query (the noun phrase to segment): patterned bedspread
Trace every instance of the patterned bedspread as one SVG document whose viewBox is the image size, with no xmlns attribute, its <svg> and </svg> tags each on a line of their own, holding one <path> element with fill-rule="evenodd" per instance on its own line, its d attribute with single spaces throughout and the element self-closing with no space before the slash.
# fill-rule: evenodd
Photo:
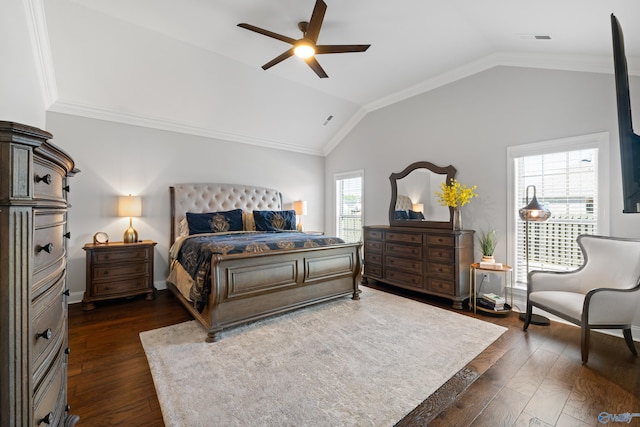
<svg viewBox="0 0 640 427">
<path fill-rule="evenodd" d="M 182 241 L 176 259 L 190 276 L 194 282 L 189 295 L 196 309 L 201 312 L 207 302 L 210 291 L 211 279 L 211 258 L 215 254 L 263 253 L 265 252 L 329 246 L 342 243 L 346 243 L 342 239 L 320 235 L 315 235 L 292 231 L 290 232 L 255 232 L 220 234 L 206 234 L 190 236 Z"/>
</svg>

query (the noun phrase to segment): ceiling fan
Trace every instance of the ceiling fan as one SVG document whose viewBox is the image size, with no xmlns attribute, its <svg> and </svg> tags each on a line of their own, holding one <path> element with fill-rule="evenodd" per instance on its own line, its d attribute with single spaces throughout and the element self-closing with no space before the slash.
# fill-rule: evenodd
<svg viewBox="0 0 640 427">
<path fill-rule="evenodd" d="M 309 22 L 304 21 L 298 23 L 298 27 L 303 34 L 303 38 L 295 39 L 266 30 L 249 24 L 243 23 L 238 24 L 239 27 L 291 44 L 291 48 L 261 67 L 265 70 L 294 55 L 301 57 L 320 78 L 327 78 L 328 76 L 316 59 L 314 55 L 321 54 L 360 52 L 366 51 L 371 45 L 316 45 L 327 7 L 323 0 L 317 0 Z"/>
</svg>

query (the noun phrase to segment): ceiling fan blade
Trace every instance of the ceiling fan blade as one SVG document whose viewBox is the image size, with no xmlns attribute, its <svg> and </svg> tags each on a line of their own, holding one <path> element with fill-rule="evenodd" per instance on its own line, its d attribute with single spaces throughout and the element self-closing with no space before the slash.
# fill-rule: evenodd
<svg viewBox="0 0 640 427">
<path fill-rule="evenodd" d="M 316 48 L 316 54 L 344 53 L 355 52 L 363 52 L 367 50 L 371 45 L 317 45 Z"/>
<path fill-rule="evenodd" d="M 236 26 L 270 37 L 290 44 L 295 44 L 296 40 L 292 38 L 276 33 L 245 23 L 241 23 Z"/>
<path fill-rule="evenodd" d="M 315 58 L 315 57 L 311 56 L 311 57 L 304 59 L 305 61 L 313 70 L 320 78 L 328 78 L 328 76 L 321 66 L 320 65 Z"/>
<path fill-rule="evenodd" d="M 294 55 L 294 48 L 291 48 L 272 60 L 262 66 L 263 70 L 267 70 L 269 68 L 273 66 Z"/>
<path fill-rule="evenodd" d="M 313 41 L 313 43 L 316 43 L 318 38 L 323 21 L 324 17 L 327 7 L 326 3 L 322 0 L 317 0 L 313 10 L 312 15 L 310 19 L 305 37 Z"/>
</svg>

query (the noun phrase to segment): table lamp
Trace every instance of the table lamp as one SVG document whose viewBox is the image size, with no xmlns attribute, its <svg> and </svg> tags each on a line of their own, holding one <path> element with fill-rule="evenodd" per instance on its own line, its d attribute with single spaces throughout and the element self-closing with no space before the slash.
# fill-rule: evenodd
<svg viewBox="0 0 640 427">
<path fill-rule="evenodd" d="M 297 223 L 297 229 L 298 231 L 302 231 L 304 230 L 303 226 L 301 222 L 301 216 L 307 214 L 307 201 L 297 200 L 298 201 L 294 201 L 294 209 L 296 213 L 296 215 L 300 217 L 300 219 Z"/>
<path fill-rule="evenodd" d="M 138 242 L 138 233 L 132 226 L 132 217 L 140 217 L 142 212 L 141 197 L 129 195 L 130 196 L 119 196 L 118 201 L 118 216 L 123 217 L 129 217 L 130 221 L 129 228 L 124 232 L 123 239 L 124 243 L 134 243 Z"/>
</svg>

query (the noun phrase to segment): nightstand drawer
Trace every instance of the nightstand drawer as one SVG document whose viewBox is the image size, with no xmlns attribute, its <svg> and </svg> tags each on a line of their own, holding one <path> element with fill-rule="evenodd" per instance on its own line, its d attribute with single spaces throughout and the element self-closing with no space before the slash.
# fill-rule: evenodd
<svg viewBox="0 0 640 427">
<path fill-rule="evenodd" d="M 147 291 L 150 287 L 149 279 L 144 277 L 138 277 L 122 280 L 114 281 L 110 281 L 103 283 L 94 283 L 94 296 L 99 297 L 124 295 L 128 295 L 136 291 Z"/>
<path fill-rule="evenodd" d="M 124 277 L 128 277 L 135 276 L 150 274 L 149 263 L 143 262 L 133 263 L 109 266 L 98 266 L 93 269 L 93 280 L 98 281 L 109 280 Z"/>
<path fill-rule="evenodd" d="M 135 262 L 135 260 L 143 260 L 149 258 L 149 251 L 153 249 L 146 247 L 141 247 L 137 248 L 128 248 L 125 250 L 95 251 L 93 254 L 93 260 L 94 264 L 109 263 L 109 264 L 121 261 L 128 261 Z"/>
</svg>

